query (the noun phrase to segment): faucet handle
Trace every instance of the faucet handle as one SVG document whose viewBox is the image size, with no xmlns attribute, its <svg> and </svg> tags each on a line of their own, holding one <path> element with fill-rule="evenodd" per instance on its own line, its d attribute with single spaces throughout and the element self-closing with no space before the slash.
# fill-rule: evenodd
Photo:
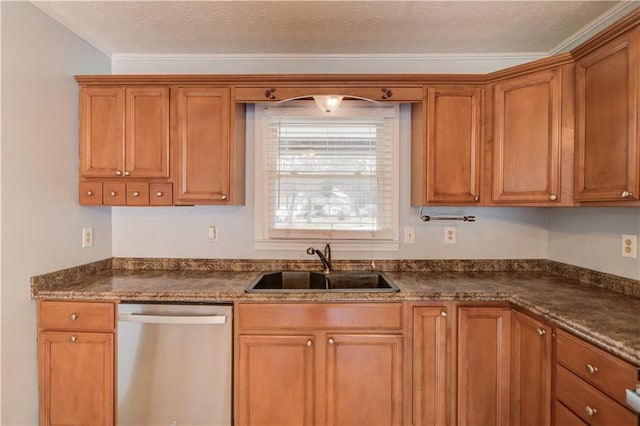
<svg viewBox="0 0 640 426">
<path fill-rule="evenodd" d="M 331 248 L 329 243 L 326 243 L 324 249 L 324 253 L 325 257 L 330 264 L 331 262 Z"/>
</svg>

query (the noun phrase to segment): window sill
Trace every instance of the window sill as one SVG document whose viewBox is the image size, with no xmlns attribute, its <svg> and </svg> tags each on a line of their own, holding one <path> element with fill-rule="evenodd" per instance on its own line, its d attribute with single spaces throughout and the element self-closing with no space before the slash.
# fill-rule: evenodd
<svg viewBox="0 0 640 426">
<path fill-rule="evenodd" d="M 351 251 L 372 252 L 399 251 L 399 241 L 343 241 L 303 240 L 296 241 L 288 240 L 255 240 L 254 249 L 259 250 L 267 250 L 296 251 L 305 252 L 308 247 L 313 245 L 322 246 L 329 241 L 332 251 L 344 252 Z"/>
</svg>

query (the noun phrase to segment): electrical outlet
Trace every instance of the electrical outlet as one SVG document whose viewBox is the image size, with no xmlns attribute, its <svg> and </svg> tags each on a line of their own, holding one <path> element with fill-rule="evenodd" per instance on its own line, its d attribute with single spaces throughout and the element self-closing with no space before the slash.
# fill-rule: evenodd
<svg viewBox="0 0 640 426">
<path fill-rule="evenodd" d="M 637 235 L 623 234 L 622 237 L 622 256 L 624 257 L 637 258 Z"/>
<path fill-rule="evenodd" d="M 404 243 L 407 244 L 414 244 L 415 242 L 415 228 L 413 227 L 408 226 L 404 228 Z"/>
<path fill-rule="evenodd" d="M 444 230 L 444 243 L 447 244 L 456 244 L 456 228 L 454 227 L 445 227 Z"/>
<path fill-rule="evenodd" d="M 83 228 L 82 231 L 82 247 L 84 248 L 88 248 L 93 246 L 94 235 L 93 234 L 93 228 Z"/>
<path fill-rule="evenodd" d="M 217 242 L 218 240 L 218 234 L 217 227 L 215 226 L 209 226 L 208 229 L 208 241 L 213 242 Z"/>
</svg>

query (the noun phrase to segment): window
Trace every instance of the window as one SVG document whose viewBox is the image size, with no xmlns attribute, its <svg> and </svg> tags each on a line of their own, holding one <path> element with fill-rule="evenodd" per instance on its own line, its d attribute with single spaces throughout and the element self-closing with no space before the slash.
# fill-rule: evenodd
<svg viewBox="0 0 640 426">
<path fill-rule="evenodd" d="M 335 111 L 329 115 L 317 109 L 313 101 L 298 101 L 280 105 L 256 105 L 256 240 L 294 239 L 369 240 L 398 241 L 398 124 L 399 106 L 395 104 L 374 104 L 364 101 L 346 101 Z"/>
</svg>

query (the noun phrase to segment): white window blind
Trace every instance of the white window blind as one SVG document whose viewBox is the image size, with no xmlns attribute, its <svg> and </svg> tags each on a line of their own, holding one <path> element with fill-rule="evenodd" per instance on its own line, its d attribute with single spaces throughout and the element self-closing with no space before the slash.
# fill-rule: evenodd
<svg viewBox="0 0 640 426">
<path fill-rule="evenodd" d="M 311 101 L 293 106 L 268 106 L 263 108 L 262 135 L 264 161 L 263 186 L 266 233 L 267 239 L 288 238 L 373 239 L 392 240 L 397 237 L 397 174 L 398 106 L 346 102 L 330 115 L 318 110 Z"/>
</svg>

